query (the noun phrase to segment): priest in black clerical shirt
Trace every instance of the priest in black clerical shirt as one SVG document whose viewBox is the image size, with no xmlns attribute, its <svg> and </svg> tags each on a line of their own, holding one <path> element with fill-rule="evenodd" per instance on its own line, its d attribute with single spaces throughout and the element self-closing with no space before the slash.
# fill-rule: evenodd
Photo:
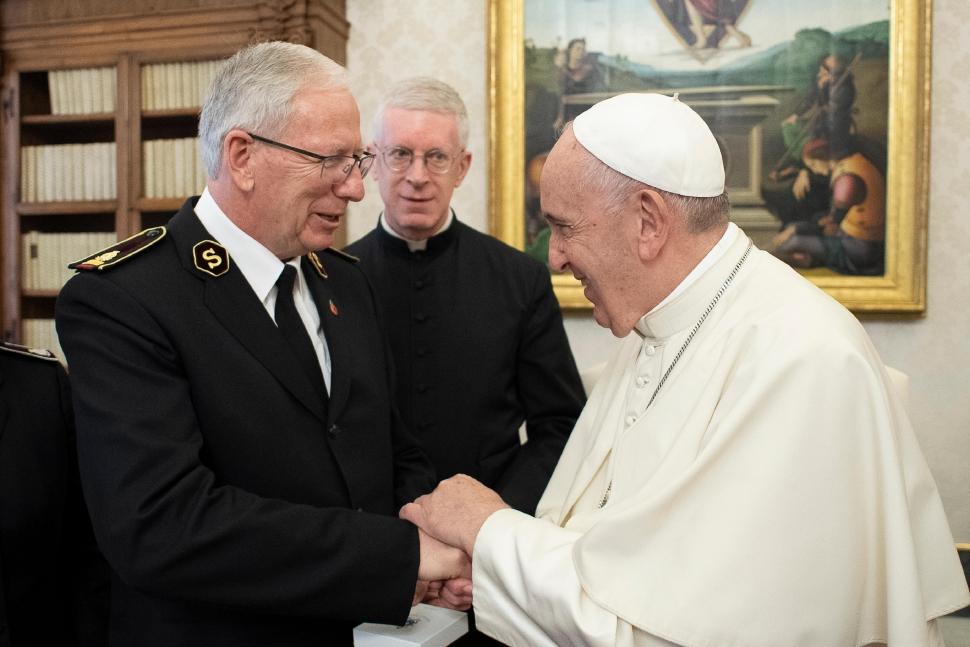
<svg viewBox="0 0 970 647">
<path fill-rule="evenodd" d="M 415 78 L 393 87 L 375 115 L 374 151 L 378 158 L 373 170 L 385 206 L 375 229 L 348 248 L 373 283 L 385 315 L 397 376 L 397 401 L 403 417 L 420 440 L 441 478 L 464 472 L 498 491 L 509 505 L 532 514 L 586 399 L 567 339 L 547 268 L 530 257 L 461 223 L 450 208 L 450 198 L 469 168 L 472 154 L 465 149 L 469 123 L 463 101 L 450 86 L 430 78 Z M 527 441 L 521 444 L 519 428 L 525 421 Z"/>
</svg>

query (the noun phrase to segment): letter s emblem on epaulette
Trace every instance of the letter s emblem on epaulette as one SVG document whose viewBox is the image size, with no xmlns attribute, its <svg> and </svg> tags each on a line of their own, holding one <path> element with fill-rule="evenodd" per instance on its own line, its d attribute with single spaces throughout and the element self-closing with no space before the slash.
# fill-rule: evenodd
<svg viewBox="0 0 970 647">
<path fill-rule="evenodd" d="M 227 250 L 217 242 L 209 240 L 205 240 L 196 244 L 193 248 L 193 260 L 194 264 L 197 269 L 214 277 L 218 277 L 226 273 L 229 269 L 230 260 Z"/>
</svg>

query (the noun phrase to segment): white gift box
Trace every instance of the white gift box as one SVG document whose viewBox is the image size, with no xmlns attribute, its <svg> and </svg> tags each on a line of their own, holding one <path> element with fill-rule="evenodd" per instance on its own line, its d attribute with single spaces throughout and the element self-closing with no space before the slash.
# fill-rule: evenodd
<svg viewBox="0 0 970 647">
<path fill-rule="evenodd" d="M 363 623 L 354 629 L 354 647 L 445 647 L 468 632 L 468 622 L 466 613 L 429 605 L 422 603 L 412 608 L 406 623 L 402 626 L 372 623 Z"/>
</svg>

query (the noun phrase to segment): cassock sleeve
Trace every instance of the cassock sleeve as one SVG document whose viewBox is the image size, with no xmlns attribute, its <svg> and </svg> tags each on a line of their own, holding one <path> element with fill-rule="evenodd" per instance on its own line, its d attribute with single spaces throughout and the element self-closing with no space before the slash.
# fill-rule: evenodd
<svg viewBox="0 0 970 647">
<path fill-rule="evenodd" d="M 491 515 L 481 529 L 473 553 L 474 606 L 477 629 L 507 644 L 539 647 L 563 645 L 586 645 L 592 647 L 635 645 L 639 647 L 675 647 L 672 643 L 638 630 L 589 598 L 584 591 L 577 575 L 572 556 L 575 543 L 582 534 L 510 509 L 503 509 Z"/>
<path fill-rule="evenodd" d="M 79 440 L 80 470 L 96 536 L 110 565 L 129 586 L 163 598 L 249 609 L 260 612 L 350 621 L 403 622 L 414 592 L 419 556 L 418 535 L 413 525 L 397 518 L 340 508 L 324 508 L 262 496 L 222 482 L 201 460 L 205 444 L 194 409 L 190 383 L 179 362 L 178 353 L 157 321 L 134 297 L 108 280 L 81 274 L 69 281 L 57 300 L 57 329 L 70 362 Z M 368 586 L 347 586 L 354 581 L 368 582 Z"/>
<path fill-rule="evenodd" d="M 516 386 L 526 417 L 527 442 L 496 483 L 496 489 L 505 501 L 515 509 L 532 514 L 556 465 L 571 431 L 586 401 L 582 383 L 565 332 L 559 307 L 554 295 L 548 271 L 536 263 L 531 279 L 533 300 L 519 339 L 516 363 Z"/>
</svg>

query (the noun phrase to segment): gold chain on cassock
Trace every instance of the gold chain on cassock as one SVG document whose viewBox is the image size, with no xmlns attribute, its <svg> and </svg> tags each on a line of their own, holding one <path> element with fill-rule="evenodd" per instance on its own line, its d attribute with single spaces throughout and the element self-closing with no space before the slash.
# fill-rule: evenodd
<svg viewBox="0 0 970 647">
<path fill-rule="evenodd" d="M 732 282 L 749 255 L 754 243 L 749 241 L 748 247 L 694 326 L 675 356 L 672 362 L 659 381 L 648 403 L 644 409 L 644 413 L 650 407 L 656 398 L 661 388 L 682 356 L 701 326 L 712 311 L 728 287 Z M 609 499 L 612 488 L 612 478 L 598 504 L 599 509 L 604 507 Z"/>
</svg>

